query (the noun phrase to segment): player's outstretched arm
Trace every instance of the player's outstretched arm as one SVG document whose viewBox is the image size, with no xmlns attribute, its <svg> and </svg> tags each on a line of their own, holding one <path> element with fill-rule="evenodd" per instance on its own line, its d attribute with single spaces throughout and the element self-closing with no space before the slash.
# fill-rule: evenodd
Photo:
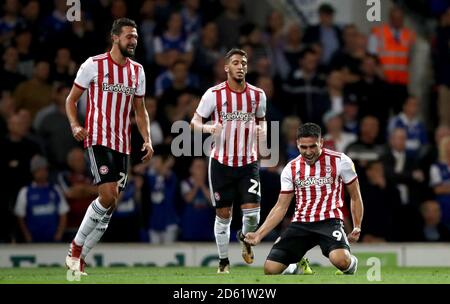
<svg viewBox="0 0 450 304">
<path fill-rule="evenodd" d="M 280 193 L 279 197 L 277 202 L 270 212 L 266 219 L 260 228 L 256 232 L 252 233 L 247 233 L 245 236 L 245 242 L 246 242 L 252 245 L 256 245 L 271 231 L 282 221 L 288 209 L 294 195 L 294 193 Z"/>
<path fill-rule="evenodd" d="M 154 152 L 151 139 L 150 132 L 150 120 L 144 102 L 144 98 L 135 96 L 133 100 L 136 122 L 139 131 L 144 141 L 141 151 L 146 151 L 146 154 L 140 159 L 144 162 L 149 161 L 152 157 Z"/>
<path fill-rule="evenodd" d="M 353 222 L 353 230 L 348 236 L 349 242 L 357 242 L 359 238 L 361 230 L 361 226 L 362 222 L 364 209 L 358 180 L 357 179 L 349 185 L 347 185 L 347 189 L 350 195 L 351 201 L 351 211 Z"/>
<path fill-rule="evenodd" d="M 78 120 L 77 115 L 77 104 L 82 94 L 83 94 L 84 90 L 74 84 L 66 100 L 66 104 L 65 105 L 67 116 L 69 120 L 72 131 L 74 137 L 77 141 L 81 141 L 85 139 L 88 135 L 87 130 L 81 126 Z"/>
</svg>

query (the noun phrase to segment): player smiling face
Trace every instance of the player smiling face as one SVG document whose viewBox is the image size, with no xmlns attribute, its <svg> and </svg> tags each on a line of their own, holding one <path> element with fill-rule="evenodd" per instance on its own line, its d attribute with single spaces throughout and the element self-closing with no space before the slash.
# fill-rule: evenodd
<svg viewBox="0 0 450 304">
<path fill-rule="evenodd" d="M 135 48 L 136 50 L 138 36 L 136 28 L 135 28 L 131 26 L 123 26 L 120 35 L 113 35 L 114 43 L 117 44 L 121 53 L 124 57 L 131 57 L 135 55 Z"/>
<path fill-rule="evenodd" d="M 320 137 L 300 137 L 297 141 L 298 148 L 302 156 L 309 165 L 311 165 L 315 163 L 319 157 L 322 151 L 323 143 L 323 139 Z"/>
<path fill-rule="evenodd" d="M 245 76 L 247 72 L 247 57 L 239 54 L 233 54 L 229 59 L 226 65 L 225 66 L 225 70 L 230 77 L 239 84 L 245 80 Z"/>
</svg>

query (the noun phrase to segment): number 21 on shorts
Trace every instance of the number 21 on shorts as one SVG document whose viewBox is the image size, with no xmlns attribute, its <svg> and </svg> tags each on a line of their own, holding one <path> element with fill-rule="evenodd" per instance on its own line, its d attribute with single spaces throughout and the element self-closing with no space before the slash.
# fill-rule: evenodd
<svg viewBox="0 0 450 304">
<path fill-rule="evenodd" d="M 252 184 L 248 190 L 249 193 L 255 194 L 259 196 L 261 196 L 261 191 L 260 182 L 254 179 L 250 179 L 250 181 Z"/>
</svg>

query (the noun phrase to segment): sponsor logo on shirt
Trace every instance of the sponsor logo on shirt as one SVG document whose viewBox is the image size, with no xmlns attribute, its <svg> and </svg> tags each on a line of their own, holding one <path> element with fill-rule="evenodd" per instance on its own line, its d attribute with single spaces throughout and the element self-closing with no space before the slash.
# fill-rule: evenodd
<svg viewBox="0 0 450 304">
<path fill-rule="evenodd" d="M 238 111 L 230 112 L 225 112 L 221 111 L 220 114 L 222 121 L 233 121 L 231 120 L 238 121 L 244 121 L 246 122 L 253 121 L 255 117 L 255 113 L 250 113 Z"/>
<path fill-rule="evenodd" d="M 328 176 L 324 177 L 318 177 L 320 178 L 314 177 L 309 177 L 305 179 L 299 180 L 301 179 L 296 179 L 295 183 L 298 188 L 303 188 L 313 186 L 317 186 L 330 185 L 333 183 L 333 179 L 331 176 Z"/>
<path fill-rule="evenodd" d="M 113 84 L 103 83 L 102 86 L 103 91 L 111 92 L 116 93 L 122 93 L 126 95 L 134 95 L 136 91 L 136 88 L 129 87 L 125 86 L 122 84 Z"/>
</svg>

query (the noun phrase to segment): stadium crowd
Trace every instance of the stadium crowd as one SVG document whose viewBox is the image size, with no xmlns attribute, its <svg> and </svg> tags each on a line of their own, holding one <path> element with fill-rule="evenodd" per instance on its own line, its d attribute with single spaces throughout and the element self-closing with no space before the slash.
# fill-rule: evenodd
<svg viewBox="0 0 450 304">
<path fill-rule="evenodd" d="M 213 241 L 214 210 L 210 203 L 207 176 L 207 159 L 200 157 L 174 157 L 169 146 L 176 135 L 170 132 L 172 123 L 182 120 L 189 123 L 205 89 L 225 80 L 223 55 L 232 47 L 241 47 L 249 56 L 247 81 L 263 89 L 267 96 L 267 121 L 280 121 L 280 160 L 277 166 L 261 169 L 261 223 L 276 201 L 280 187 L 280 172 L 286 163 L 297 156 L 296 131 L 303 122 L 314 122 L 322 126 L 326 147 L 345 153 L 354 160 L 359 177 L 365 210 L 360 242 L 450 241 L 450 9 L 448 4 L 436 13 L 437 25 L 429 42 L 432 48 L 434 81 L 430 100 L 420 100 L 408 93 L 410 55 L 417 35 L 404 25 L 404 13 L 401 8 L 392 8 L 389 19 L 375 25 L 371 33 L 364 33 L 354 24 L 337 25 L 334 20 L 335 8 L 326 4 L 319 7 L 319 25 L 310 25 L 288 21 L 282 13 L 275 10 L 270 13 L 262 26 L 247 22 L 250 11 L 244 9 L 242 0 L 213 1 L 207 0 L 142 0 L 138 1 L 108 0 L 82 1 L 81 21 L 68 22 L 66 1 L 4 0 L 0 11 L 0 144 L 2 156 L 0 160 L 0 242 L 67 242 L 71 240 L 96 192 L 81 145 L 73 139 L 64 105 L 79 66 L 89 57 L 107 51 L 110 46 L 109 30 L 114 19 L 125 17 L 134 19 L 138 23 L 139 42 L 135 59 L 144 66 L 147 80 L 146 106 L 151 120 L 151 135 L 156 154 L 148 166 L 140 163 L 141 139 L 132 118 L 132 167 L 126 188 L 103 241 L 169 243 L 177 241 Z M 419 109 L 423 101 L 433 110 L 430 119 L 424 120 Z M 289 221 L 289 217 L 266 240 L 273 241 Z M 240 229 L 238 209 L 231 230 Z M 84 122 L 83 105 L 80 110 L 80 119 Z M 346 205 L 344 212 L 350 219 L 349 209 Z"/>
</svg>

